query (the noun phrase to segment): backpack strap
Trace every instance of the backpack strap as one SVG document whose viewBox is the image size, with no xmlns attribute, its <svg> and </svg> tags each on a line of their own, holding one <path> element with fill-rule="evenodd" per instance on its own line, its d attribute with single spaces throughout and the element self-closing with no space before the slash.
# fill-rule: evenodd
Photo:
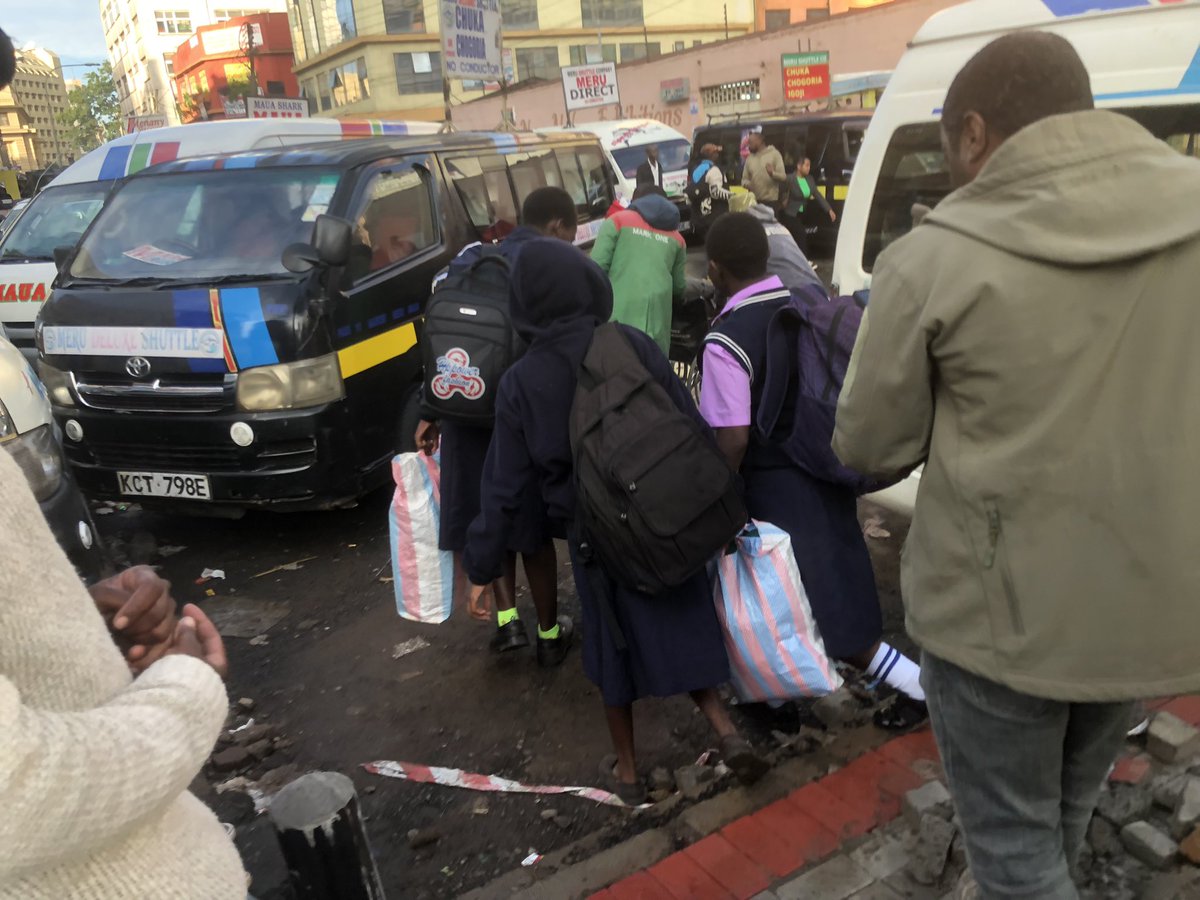
<svg viewBox="0 0 1200 900">
<path fill-rule="evenodd" d="M 837 341 L 838 329 L 846 311 L 846 305 L 840 305 L 832 317 L 826 336 L 826 345 L 824 357 L 825 366 L 828 374 L 828 380 L 822 396 L 822 401 L 828 401 L 835 379 L 833 367 L 833 358 L 837 348 Z"/>
</svg>

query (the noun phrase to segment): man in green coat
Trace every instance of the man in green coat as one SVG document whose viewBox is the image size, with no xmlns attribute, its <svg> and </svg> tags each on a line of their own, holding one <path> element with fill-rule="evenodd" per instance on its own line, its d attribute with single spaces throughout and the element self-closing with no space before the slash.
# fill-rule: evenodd
<svg viewBox="0 0 1200 900">
<path fill-rule="evenodd" d="M 639 188 L 630 207 L 609 218 L 602 226 L 591 254 L 592 258 L 609 275 L 614 295 L 613 320 L 642 330 L 656 342 L 665 354 L 669 355 L 673 304 L 682 298 L 686 284 L 686 243 L 679 232 L 680 216 L 678 209 L 659 189 L 644 185 Z"/>
</svg>

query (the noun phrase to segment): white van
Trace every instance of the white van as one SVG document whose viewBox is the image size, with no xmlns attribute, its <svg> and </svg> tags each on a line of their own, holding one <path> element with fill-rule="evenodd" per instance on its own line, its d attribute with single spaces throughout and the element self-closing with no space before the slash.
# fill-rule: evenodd
<svg viewBox="0 0 1200 900">
<path fill-rule="evenodd" d="M 940 142 L 939 119 L 947 90 L 955 75 L 975 52 L 1003 33 L 1025 29 L 1051 31 L 1071 41 L 1089 70 L 1097 107 L 1126 113 L 1183 153 L 1200 156 L 1200 1 L 1151 0 L 971 0 L 933 15 L 920 29 L 898 65 L 873 116 L 857 158 L 841 220 L 833 273 L 834 288 L 843 295 L 870 289 L 874 265 L 881 251 L 912 228 L 912 204 L 935 205 L 951 191 Z M 902 483 L 872 498 L 886 506 L 911 515 L 920 471 Z M 1075 14 L 1081 6 L 1091 11 Z"/>
<path fill-rule="evenodd" d="M 428 134 L 440 131 L 440 122 L 346 122 L 330 119 L 258 119 L 208 122 L 142 131 L 120 137 L 89 153 L 66 169 L 30 202 L 0 240 L 0 331 L 30 359 L 35 359 L 34 322 L 56 274 L 53 253 L 57 247 L 73 247 L 94 218 L 116 181 L 150 166 L 175 159 L 224 152 L 272 148 L 330 140 L 399 134 Z"/>
<path fill-rule="evenodd" d="M 581 131 L 596 135 L 599 139 L 611 168 L 618 201 L 624 205 L 628 205 L 636 188 L 637 168 L 647 161 L 646 150 L 651 145 L 657 145 L 665 192 L 686 209 L 683 193 L 686 187 L 688 163 L 692 144 L 682 133 L 653 119 L 630 119 L 623 120 L 577 124 L 568 129 L 539 129 L 545 133 L 567 130 Z"/>
</svg>

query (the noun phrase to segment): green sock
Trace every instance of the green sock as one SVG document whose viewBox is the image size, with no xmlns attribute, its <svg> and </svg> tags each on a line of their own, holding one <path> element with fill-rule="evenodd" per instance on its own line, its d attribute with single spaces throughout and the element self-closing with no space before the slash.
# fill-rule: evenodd
<svg viewBox="0 0 1200 900">
<path fill-rule="evenodd" d="M 506 610 L 497 610 L 498 627 L 502 627 L 510 623 L 519 619 L 518 609 L 516 607 Z"/>
<path fill-rule="evenodd" d="M 538 632 L 538 638 L 544 640 L 558 639 L 560 635 L 560 627 L 557 623 L 549 630 L 543 631 L 539 625 Z"/>
</svg>

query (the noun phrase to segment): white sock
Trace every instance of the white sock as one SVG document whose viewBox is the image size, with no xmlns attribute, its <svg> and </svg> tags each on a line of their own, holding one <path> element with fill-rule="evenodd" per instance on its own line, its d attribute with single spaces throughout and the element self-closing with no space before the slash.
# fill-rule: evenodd
<svg viewBox="0 0 1200 900">
<path fill-rule="evenodd" d="M 925 695 L 920 684 L 920 668 L 918 664 L 885 642 L 881 643 L 867 671 L 868 676 L 873 679 L 882 681 L 897 690 L 918 701 L 925 701 Z"/>
</svg>

